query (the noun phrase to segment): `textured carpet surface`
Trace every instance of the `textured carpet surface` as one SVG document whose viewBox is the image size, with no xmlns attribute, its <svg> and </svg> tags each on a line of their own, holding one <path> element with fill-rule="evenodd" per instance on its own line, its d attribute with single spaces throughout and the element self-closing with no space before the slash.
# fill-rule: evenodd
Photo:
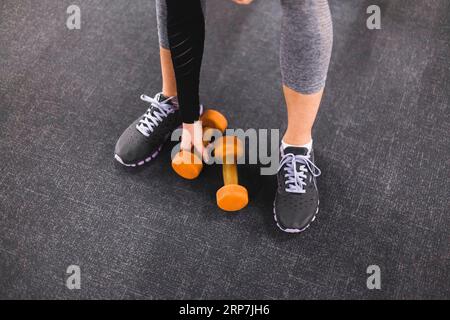
<svg viewBox="0 0 450 320">
<path fill-rule="evenodd" d="M 141 93 L 152 95 L 161 90 L 154 0 L 80 0 L 82 30 L 66 29 L 68 0 L 0 0 L 0 298 L 112 298 L 263 298 L 268 299 L 341 298 L 450 298 L 449 246 L 450 234 L 449 200 L 450 2 L 446 0 L 414 1 L 381 1 L 331 0 L 335 41 L 328 85 L 315 128 L 316 159 L 323 173 L 319 181 L 322 210 L 310 229 L 297 237 L 279 232 L 272 219 L 272 204 L 275 187 L 274 177 L 260 176 L 258 165 L 241 167 L 242 183 L 248 187 L 252 203 L 239 214 L 224 214 L 215 206 L 215 191 L 221 186 L 219 167 L 207 168 L 198 180 L 191 182 L 180 180 L 170 169 L 170 147 L 154 162 L 138 170 L 125 170 L 111 159 L 115 143 L 123 129 L 147 108 L 138 98 Z M 203 104 L 223 110 L 234 128 L 285 128 L 285 110 L 280 88 L 278 48 L 281 12 L 278 1 L 256 1 L 253 6 L 241 8 L 228 1 L 210 0 L 207 12 L 207 41 L 201 88 Z M 367 5 L 376 3 L 382 8 L 382 31 L 366 29 Z M 382 290 L 366 289 L 366 267 L 377 264 L 381 269 Z M 81 266 L 81 289 L 70 291 L 65 285 L 68 265 Z"/>
</svg>

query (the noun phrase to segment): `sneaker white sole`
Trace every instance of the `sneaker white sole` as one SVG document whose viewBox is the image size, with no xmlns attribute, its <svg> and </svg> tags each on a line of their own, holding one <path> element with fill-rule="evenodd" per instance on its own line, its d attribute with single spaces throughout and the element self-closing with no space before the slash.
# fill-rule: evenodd
<svg viewBox="0 0 450 320">
<path fill-rule="evenodd" d="M 119 155 L 115 154 L 114 157 L 118 162 L 124 166 L 129 167 L 135 167 L 143 165 L 146 163 L 150 162 L 153 159 L 157 157 L 162 148 L 162 146 L 159 146 L 155 152 L 154 152 L 144 160 L 139 161 L 135 163 L 125 163 L 121 158 Z"/>
</svg>

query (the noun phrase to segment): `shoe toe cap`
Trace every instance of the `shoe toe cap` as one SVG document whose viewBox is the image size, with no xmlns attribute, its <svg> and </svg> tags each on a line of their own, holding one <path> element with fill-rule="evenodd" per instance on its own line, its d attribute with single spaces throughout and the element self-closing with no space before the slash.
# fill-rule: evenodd
<svg viewBox="0 0 450 320">
<path fill-rule="evenodd" d="M 294 196 L 288 195 L 282 196 L 278 196 L 275 205 L 275 217 L 279 226 L 283 231 L 290 232 L 299 232 L 305 229 L 313 220 L 318 210 L 318 200 L 314 197 L 305 198 L 303 194 Z M 302 197 L 302 199 L 298 198 Z"/>
<path fill-rule="evenodd" d="M 150 153 L 149 147 L 144 136 L 134 127 L 136 126 L 131 126 L 126 129 L 117 142 L 115 148 L 115 154 L 126 164 L 131 164 L 142 160 L 146 157 L 147 153 Z"/>
</svg>

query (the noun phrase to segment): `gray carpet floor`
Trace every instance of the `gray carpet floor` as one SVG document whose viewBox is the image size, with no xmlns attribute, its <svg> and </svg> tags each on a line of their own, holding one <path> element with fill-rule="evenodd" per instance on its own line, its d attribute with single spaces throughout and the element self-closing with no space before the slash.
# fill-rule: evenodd
<svg viewBox="0 0 450 320">
<path fill-rule="evenodd" d="M 155 94 L 161 87 L 154 0 L 77 0 L 82 12 L 82 30 L 69 31 L 66 27 L 66 9 L 72 0 L 0 0 L 0 298 L 214 299 L 222 298 L 307 299 L 450 298 L 449 246 L 450 234 L 449 201 L 450 5 L 449 0 L 407 1 L 330 0 L 336 37 L 328 85 L 314 132 L 317 163 L 324 173 L 319 180 L 322 207 L 317 220 L 306 233 L 296 236 L 280 233 L 272 219 L 272 204 L 275 187 L 274 176 L 259 176 L 259 165 L 241 167 L 242 183 L 248 187 L 251 199 L 249 206 L 238 214 L 225 214 L 215 206 L 215 192 L 220 186 L 220 167 L 207 167 L 200 178 L 193 182 L 181 180 L 170 169 L 170 147 L 154 162 L 137 170 L 125 170 L 112 159 L 115 142 L 127 125 L 147 109 L 139 99 L 140 93 Z M 253 6 L 241 8 L 225 0 L 209 0 L 207 15 L 207 40 L 201 88 L 203 104 L 222 110 L 234 128 L 285 128 L 285 110 L 280 88 L 278 48 L 281 12 L 278 1 L 257 0 Z M 371 31 L 366 28 L 367 5 L 378 4 L 382 10 L 382 30 Z M 82 289 L 70 291 L 65 286 L 67 266 L 75 264 L 81 266 Z M 366 267 L 377 264 L 381 268 L 382 290 L 366 289 Z"/>
</svg>

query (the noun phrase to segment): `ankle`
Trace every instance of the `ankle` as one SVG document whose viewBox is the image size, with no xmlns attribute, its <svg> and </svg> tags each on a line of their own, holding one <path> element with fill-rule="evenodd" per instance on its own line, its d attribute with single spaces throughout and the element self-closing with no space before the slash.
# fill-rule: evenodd
<svg viewBox="0 0 450 320">
<path fill-rule="evenodd" d="M 168 90 L 164 88 L 162 90 L 162 95 L 163 93 L 164 97 L 175 97 L 177 96 L 177 92 L 173 90 Z"/>
<path fill-rule="evenodd" d="M 289 145 L 300 146 L 308 144 L 312 141 L 312 137 L 311 134 L 301 135 L 290 135 L 286 133 L 282 139 L 283 142 Z"/>
</svg>

